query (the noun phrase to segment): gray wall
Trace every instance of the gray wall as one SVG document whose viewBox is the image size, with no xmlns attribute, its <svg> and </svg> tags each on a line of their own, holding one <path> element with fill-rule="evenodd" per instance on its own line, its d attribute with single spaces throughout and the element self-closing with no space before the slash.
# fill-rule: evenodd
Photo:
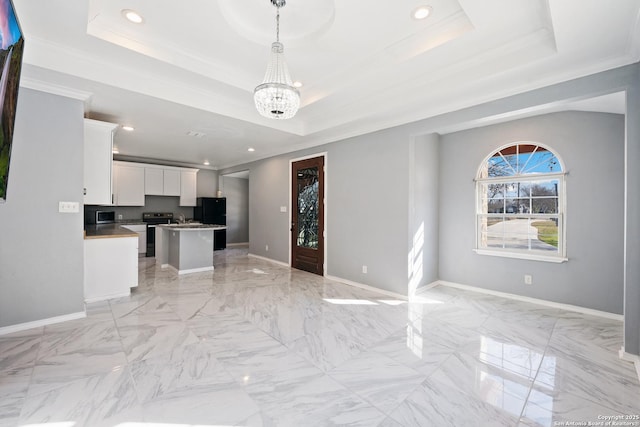
<svg viewBox="0 0 640 427">
<path fill-rule="evenodd" d="M 287 157 L 281 156 L 254 163 L 250 167 L 249 196 L 249 253 L 262 256 L 282 262 L 289 263 L 288 249 L 289 245 L 289 213 L 280 212 L 280 206 L 289 206 L 288 196 L 289 180 L 288 172 L 289 164 Z M 224 176 L 224 171 L 219 172 Z"/>
<path fill-rule="evenodd" d="M 197 197 L 216 197 L 217 190 L 219 189 L 219 182 L 218 171 L 216 170 L 200 169 L 197 175 Z"/>
<path fill-rule="evenodd" d="M 226 197 L 227 219 L 227 243 L 245 243 L 249 242 L 249 179 L 228 177 L 222 176 L 220 179 L 221 188 L 223 191 L 223 196 Z"/>
<path fill-rule="evenodd" d="M 420 286 L 432 283 L 439 279 L 439 185 L 438 177 L 439 171 L 439 134 L 430 134 L 416 137 L 411 146 L 410 161 L 410 194 L 412 198 L 409 203 L 409 213 L 410 217 L 408 234 L 412 257 L 411 259 L 409 296 Z"/>
<path fill-rule="evenodd" d="M 65 214 L 58 213 L 58 201 L 73 201 L 83 203 L 83 106 L 82 102 L 20 87 L 6 203 L 0 205 L 0 319 L 0 327 L 40 320 L 84 311 L 83 296 L 83 213 Z"/>
<path fill-rule="evenodd" d="M 407 268 L 407 261 L 411 247 L 407 237 L 409 226 L 409 170 L 408 166 L 412 138 L 408 135 L 400 135 L 394 128 L 354 138 L 328 146 L 328 190 L 326 194 L 328 201 L 328 234 L 327 238 L 328 256 L 328 274 L 404 295 L 408 293 L 409 282 Z M 368 274 L 362 273 L 362 265 L 368 266 Z"/>
<path fill-rule="evenodd" d="M 626 183 L 625 250 L 625 305 L 624 309 L 625 321 L 625 350 L 631 354 L 640 355 L 640 261 L 640 201 L 640 142 L 640 66 L 636 66 L 631 81 L 627 88 L 626 145 Z"/>
<path fill-rule="evenodd" d="M 336 143 L 275 157 L 234 168 L 220 171 L 221 175 L 241 170 L 250 170 L 249 195 L 249 231 L 250 253 L 289 263 L 289 212 L 280 212 L 280 206 L 289 206 L 289 178 L 290 160 L 326 151 L 327 185 L 326 189 L 327 205 L 326 216 L 327 274 L 404 295 L 408 293 L 409 283 L 407 261 L 412 245 L 408 239 L 409 221 L 409 162 L 413 140 L 413 136 L 390 129 Z M 362 265 L 368 266 L 368 274 L 362 273 Z M 424 284 L 424 277 L 416 286 Z"/>
<path fill-rule="evenodd" d="M 441 138 L 440 176 L 440 279 L 463 284 L 621 314 L 623 309 L 624 199 L 624 115 L 577 112 L 565 112 L 531 118 L 445 135 Z M 532 141 L 551 146 L 564 162 L 568 174 L 566 180 L 567 195 L 566 226 L 567 254 L 569 261 L 561 264 L 479 255 L 472 251 L 475 244 L 475 184 L 473 180 L 482 161 L 500 146 L 519 141 Z M 524 285 L 524 274 L 533 275 L 533 285 Z"/>
</svg>

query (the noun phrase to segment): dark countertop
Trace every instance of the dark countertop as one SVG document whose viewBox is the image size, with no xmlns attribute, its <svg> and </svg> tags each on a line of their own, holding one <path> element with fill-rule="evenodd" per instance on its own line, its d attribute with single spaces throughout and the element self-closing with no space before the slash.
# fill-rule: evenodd
<svg viewBox="0 0 640 427">
<path fill-rule="evenodd" d="M 103 224 L 99 225 L 86 225 L 84 239 L 111 238 L 138 237 L 138 234 L 117 224 Z"/>
<path fill-rule="evenodd" d="M 163 228 L 169 229 L 175 231 L 192 231 L 196 230 L 203 231 L 214 230 L 212 231 L 225 229 L 228 227 L 221 225 L 216 225 L 195 223 L 191 224 L 192 223 L 185 223 L 183 224 L 159 224 L 156 226 Z"/>
<path fill-rule="evenodd" d="M 119 225 L 145 225 L 146 223 L 141 220 L 133 220 L 135 219 L 128 220 L 125 219 L 121 220 L 116 220 L 116 224 Z"/>
</svg>

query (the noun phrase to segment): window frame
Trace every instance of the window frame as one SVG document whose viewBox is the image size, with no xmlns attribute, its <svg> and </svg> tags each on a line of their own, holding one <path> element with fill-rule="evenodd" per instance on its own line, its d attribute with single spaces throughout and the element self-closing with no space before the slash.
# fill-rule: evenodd
<svg viewBox="0 0 640 427">
<path fill-rule="evenodd" d="M 559 263 L 568 261 L 566 250 L 566 179 L 567 173 L 562 160 L 554 150 L 543 144 L 527 141 L 520 141 L 503 145 L 486 156 L 478 169 L 475 180 L 475 243 L 474 252 L 481 255 Z M 481 220 L 484 218 L 506 217 L 531 219 L 537 217 L 546 218 L 552 216 L 558 218 L 558 250 L 552 254 L 546 253 L 540 250 L 509 248 L 481 247 L 482 241 L 482 233 Z M 503 184 L 528 183 L 548 180 L 558 180 L 557 199 L 557 212 L 553 214 L 519 213 L 495 213 L 483 212 L 483 201 L 487 197 L 483 189 L 485 184 Z M 497 154 L 506 149 L 520 145 L 532 145 L 537 146 L 551 153 L 558 161 L 561 171 L 546 173 L 521 173 L 517 172 L 510 176 L 482 177 L 483 171 L 486 171 L 489 160 Z"/>
</svg>

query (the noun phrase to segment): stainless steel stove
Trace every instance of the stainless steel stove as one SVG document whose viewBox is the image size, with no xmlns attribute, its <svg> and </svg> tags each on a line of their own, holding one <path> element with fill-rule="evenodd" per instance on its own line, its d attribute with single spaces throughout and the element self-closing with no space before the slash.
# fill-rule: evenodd
<svg viewBox="0 0 640 427">
<path fill-rule="evenodd" d="M 146 257 L 155 257 L 155 231 L 156 225 L 161 224 L 168 224 L 174 222 L 173 217 L 173 213 L 169 212 L 160 213 L 152 212 L 145 212 L 142 219 L 147 225 L 147 248 Z"/>
</svg>

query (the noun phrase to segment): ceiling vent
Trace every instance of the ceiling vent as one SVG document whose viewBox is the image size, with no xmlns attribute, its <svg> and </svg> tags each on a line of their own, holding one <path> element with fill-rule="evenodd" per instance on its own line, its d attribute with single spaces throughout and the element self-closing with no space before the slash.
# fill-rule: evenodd
<svg viewBox="0 0 640 427">
<path fill-rule="evenodd" d="M 202 138 L 207 135 L 205 133 L 192 130 L 191 130 L 187 132 L 188 137 L 189 136 L 198 138 Z"/>
</svg>

